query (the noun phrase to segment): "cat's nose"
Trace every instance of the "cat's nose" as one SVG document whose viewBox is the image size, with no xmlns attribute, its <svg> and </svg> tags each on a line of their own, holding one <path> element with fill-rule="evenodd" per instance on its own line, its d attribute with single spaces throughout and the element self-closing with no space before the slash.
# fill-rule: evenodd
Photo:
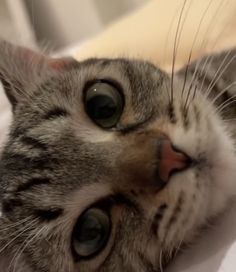
<svg viewBox="0 0 236 272">
<path fill-rule="evenodd" d="M 162 181 L 166 183 L 169 179 L 172 174 L 178 171 L 185 170 L 190 164 L 190 159 L 187 155 L 180 151 L 175 149 L 172 144 L 170 140 L 164 140 L 161 144 L 160 151 L 160 155 L 159 172 L 159 176 Z"/>
</svg>

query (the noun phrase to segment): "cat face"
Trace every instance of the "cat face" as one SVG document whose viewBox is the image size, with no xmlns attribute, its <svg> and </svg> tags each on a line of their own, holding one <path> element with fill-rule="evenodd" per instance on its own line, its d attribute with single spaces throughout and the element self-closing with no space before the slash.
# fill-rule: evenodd
<svg viewBox="0 0 236 272">
<path fill-rule="evenodd" d="M 0 169 L 0 194 L 2 214 L 0 220 L 0 238 L 3 242 L 0 247 L 2 271 L 33 271 L 68 272 L 87 271 L 158 271 L 180 246 L 191 241 L 201 226 L 205 225 L 209 220 L 223 210 L 233 191 L 236 176 L 235 169 L 236 157 L 234 149 L 235 141 L 232 130 L 223 121 L 213 102 L 214 98 L 191 87 L 191 77 L 187 81 L 183 89 L 184 81 L 181 71 L 172 82 L 170 76 L 152 65 L 142 61 L 119 59 L 114 60 L 102 59 L 93 59 L 80 63 L 73 61 L 52 61 L 27 51 L 4 44 L 0 49 L 0 72 L 8 98 L 13 108 L 13 120 L 8 141 L 1 156 Z"/>
</svg>

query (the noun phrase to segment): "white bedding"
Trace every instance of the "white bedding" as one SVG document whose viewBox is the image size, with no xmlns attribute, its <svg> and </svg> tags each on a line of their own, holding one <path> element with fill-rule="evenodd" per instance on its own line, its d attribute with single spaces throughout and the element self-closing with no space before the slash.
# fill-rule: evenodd
<svg viewBox="0 0 236 272">
<path fill-rule="evenodd" d="M 210 229 L 205 233 L 201 237 L 191 249 L 189 249 L 178 257 L 177 256 L 176 260 L 166 272 L 236 272 L 236 203 L 234 203 L 224 216 L 219 219 L 215 226 Z M 11 120 L 11 115 L 10 108 L 1 86 L 0 84 L 0 148 L 5 139 Z"/>
</svg>

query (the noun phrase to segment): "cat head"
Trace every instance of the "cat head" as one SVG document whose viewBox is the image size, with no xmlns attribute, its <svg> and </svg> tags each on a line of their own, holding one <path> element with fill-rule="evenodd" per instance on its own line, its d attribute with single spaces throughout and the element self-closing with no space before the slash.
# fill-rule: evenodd
<svg viewBox="0 0 236 272">
<path fill-rule="evenodd" d="M 235 170 L 236 157 L 234 151 L 234 143 L 227 127 L 206 95 L 191 88 L 191 83 L 182 79 L 180 72 L 173 81 L 171 76 L 145 61 L 122 59 L 91 59 L 81 62 L 69 59 L 50 59 L 23 48 L 16 47 L 4 42 L 0 42 L 0 75 L 8 98 L 12 105 L 13 119 L 7 142 L 1 155 L 0 168 L 0 199 L 1 207 L 0 230 L 0 239 L 4 241 L 0 247 L 2 270 L 29 271 L 71 272 L 84 271 L 157 271 L 180 246 L 191 241 L 201 227 L 210 219 L 222 211 L 231 195 L 236 175 Z"/>
</svg>

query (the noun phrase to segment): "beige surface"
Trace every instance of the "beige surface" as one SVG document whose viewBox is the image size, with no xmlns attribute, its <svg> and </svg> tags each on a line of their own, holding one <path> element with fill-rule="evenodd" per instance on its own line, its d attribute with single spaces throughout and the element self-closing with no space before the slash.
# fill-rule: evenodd
<svg viewBox="0 0 236 272">
<path fill-rule="evenodd" d="M 112 25 L 97 37 L 90 41 L 81 48 L 75 56 L 80 60 L 90 57 L 115 57 L 126 56 L 143 58 L 168 69 L 171 65 L 173 57 L 173 47 L 177 26 L 184 0 L 152 0 L 139 10 Z M 178 65 L 183 65 L 187 60 L 192 47 L 193 47 L 193 59 L 205 53 L 231 47 L 236 45 L 236 0 L 187 0 L 180 26 L 182 33 L 179 39 L 178 53 L 176 61 Z"/>
</svg>

